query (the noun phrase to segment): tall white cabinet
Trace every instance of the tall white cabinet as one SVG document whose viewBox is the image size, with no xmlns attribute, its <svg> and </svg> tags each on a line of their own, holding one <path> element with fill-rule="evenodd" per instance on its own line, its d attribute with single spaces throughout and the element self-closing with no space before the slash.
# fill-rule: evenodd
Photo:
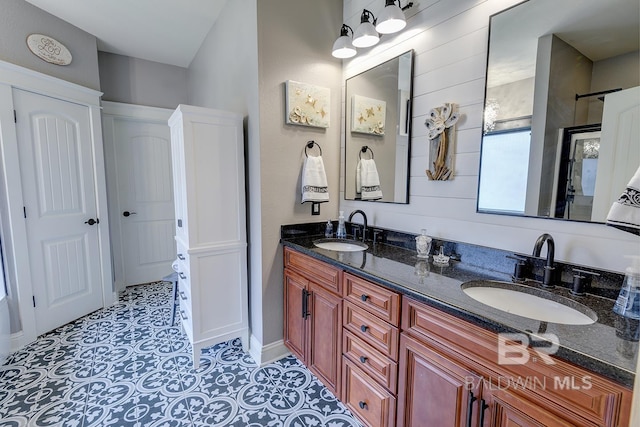
<svg viewBox="0 0 640 427">
<path fill-rule="evenodd" d="M 198 368 L 201 350 L 206 347 L 235 338 L 241 338 L 244 350 L 248 350 L 249 335 L 248 322 L 247 257 L 243 133 L 241 116 L 228 112 L 180 104 L 170 118 L 176 227 L 176 238 L 179 267 L 179 293 L 181 322 L 193 348 L 193 366 Z"/>
</svg>

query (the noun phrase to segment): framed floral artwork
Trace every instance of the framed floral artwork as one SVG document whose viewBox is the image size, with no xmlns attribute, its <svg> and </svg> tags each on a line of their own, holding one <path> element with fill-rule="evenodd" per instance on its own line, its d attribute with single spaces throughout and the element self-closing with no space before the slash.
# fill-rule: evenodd
<svg viewBox="0 0 640 427">
<path fill-rule="evenodd" d="M 354 95 L 352 99 L 352 116 L 351 131 L 356 132 L 377 135 L 384 135 L 385 129 L 386 105 L 385 101 L 366 97 L 358 95 Z"/>
<path fill-rule="evenodd" d="M 286 124 L 290 124 L 326 128 L 330 126 L 330 89 L 310 84 L 289 80 L 285 82 L 286 98 Z"/>
</svg>

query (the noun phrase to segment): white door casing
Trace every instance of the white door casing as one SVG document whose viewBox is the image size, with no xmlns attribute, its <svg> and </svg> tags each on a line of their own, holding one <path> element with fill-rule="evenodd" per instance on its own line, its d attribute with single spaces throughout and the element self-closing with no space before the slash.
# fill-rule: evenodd
<svg viewBox="0 0 640 427">
<path fill-rule="evenodd" d="M 598 170 L 614 171 L 609 174 L 597 173 L 596 178 L 593 207 L 591 221 L 604 222 L 612 205 L 621 195 L 634 174 L 640 165 L 640 144 L 637 139 L 640 132 L 640 86 L 631 88 L 605 95 L 598 163 Z"/>
<path fill-rule="evenodd" d="M 112 285 L 113 281 L 111 264 L 109 230 L 109 222 L 107 212 L 107 190 L 104 166 L 104 155 L 100 115 L 100 100 L 101 92 L 0 60 L 0 182 L 2 203 L 0 203 L 1 227 L 7 267 L 6 271 L 9 296 L 9 307 L 12 325 L 11 346 L 14 351 L 37 339 L 36 316 L 32 301 L 33 289 L 27 240 L 26 221 L 23 214 L 25 204 L 23 199 L 21 174 L 19 164 L 18 143 L 14 113 L 13 89 L 20 89 L 85 106 L 89 114 L 91 139 L 89 143 L 92 149 L 97 209 L 100 225 L 97 229 L 99 244 L 101 272 L 100 283 L 104 307 L 111 305 L 117 300 Z"/>
<path fill-rule="evenodd" d="M 173 192 L 172 183 L 170 131 L 167 121 L 172 111 L 158 108 L 108 102 L 104 102 L 103 120 L 110 202 L 111 231 L 116 284 L 117 288 L 158 280 L 172 272 L 171 263 L 176 257 Z"/>
<path fill-rule="evenodd" d="M 103 307 L 100 253 L 98 233 L 98 220 L 89 109 L 85 106 L 21 90 L 14 89 L 13 95 L 16 112 L 16 126 L 29 256 L 35 309 L 36 333 L 41 334 Z"/>
</svg>

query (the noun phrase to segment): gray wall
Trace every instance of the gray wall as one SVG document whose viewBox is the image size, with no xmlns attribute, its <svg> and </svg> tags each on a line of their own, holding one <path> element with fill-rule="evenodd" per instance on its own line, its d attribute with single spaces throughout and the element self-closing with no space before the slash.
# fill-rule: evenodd
<svg viewBox="0 0 640 427">
<path fill-rule="evenodd" d="M 33 6 L 24 0 L 2 0 L 2 10 L 0 14 L 0 60 L 8 62 L 46 74 L 96 90 L 100 90 L 97 53 L 97 42 L 94 36 Z M 66 66 L 61 66 L 50 64 L 34 55 L 28 48 L 26 42 L 27 36 L 34 33 L 50 36 L 66 46 L 72 54 L 73 60 L 71 64 Z"/>
<path fill-rule="evenodd" d="M 98 52 L 98 58 L 100 77 L 100 83 L 103 93 L 102 100 L 124 103 L 174 109 L 181 103 L 187 103 L 187 69 L 181 67 L 105 52 Z"/>
<path fill-rule="evenodd" d="M 189 68 L 189 103 L 214 108 L 230 109 L 246 116 L 249 204 L 250 250 L 250 319 L 253 338 L 266 346 L 282 339 L 282 256 L 279 241 L 280 224 L 334 218 L 337 211 L 339 193 L 341 63 L 329 54 L 342 22 L 342 0 L 321 1 L 305 0 L 299 1 L 275 0 L 259 2 L 255 0 L 235 0 L 229 2 Z M 284 125 L 284 84 L 285 80 L 294 80 L 329 88 L 331 92 L 331 126 L 326 129 Z M 322 204 L 321 216 L 311 217 L 309 204 L 300 204 L 300 172 L 304 154 L 304 143 L 312 138 L 321 145 L 329 182 L 330 202 Z"/>
</svg>

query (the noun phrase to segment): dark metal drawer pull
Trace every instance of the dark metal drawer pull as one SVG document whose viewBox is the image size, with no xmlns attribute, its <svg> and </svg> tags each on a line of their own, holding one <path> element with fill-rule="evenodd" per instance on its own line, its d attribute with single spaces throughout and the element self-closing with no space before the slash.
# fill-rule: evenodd
<svg viewBox="0 0 640 427">
<path fill-rule="evenodd" d="M 362 325 L 360 328 L 362 332 L 366 332 L 367 331 L 369 327 L 365 325 Z"/>
<path fill-rule="evenodd" d="M 366 409 L 367 407 L 367 403 L 363 401 L 360 401 L 359 403 L 359 407 L 362 409 Z"/>
<path fill-rule="evenodd" d="M 359 359 L 361 363 L 366 363 L 368 359 L 368 358 L 364 356 L 359 356 L 361 357 Z"/>
<path fill-rule="evenodd" d="M 365 302 L 366 302 L 369 297 L 368 295 L 364 294 L 361 295 L 361 300 Z"/>
</svg>

